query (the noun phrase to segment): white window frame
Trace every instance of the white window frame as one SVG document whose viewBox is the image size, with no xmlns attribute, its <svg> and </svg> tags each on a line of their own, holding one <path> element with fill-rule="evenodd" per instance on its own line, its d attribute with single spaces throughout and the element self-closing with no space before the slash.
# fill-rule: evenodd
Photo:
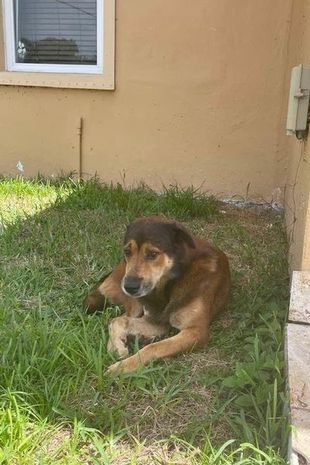
<svg viewBox="0 0 310 465">
<path fill-rule="evenodd" d="M 63 64 L 50 64 L 20 63 L 16 62 L 15 55 L 15 38 L 14 15 L 13 0 L 2 0 L 3 9 L 4 25 L 5 47 L 6 70 L 10 72 L 41 73 L 49 73 L 92 74 L 102 74 L 104 71 L 104 48 L 105 44 L 104 37 L 104 0 L 97 0 L 97 65 Z"/>
</svg>

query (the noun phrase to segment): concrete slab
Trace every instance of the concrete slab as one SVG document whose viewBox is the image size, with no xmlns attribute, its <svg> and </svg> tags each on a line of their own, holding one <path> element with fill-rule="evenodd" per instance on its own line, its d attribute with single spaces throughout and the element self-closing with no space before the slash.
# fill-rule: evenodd
<svg viewBox="0 0 310 465">
<path fill-rule="evenodd" d="M 293 460 L 291 460 L 291 464 L 302 465 L 310 465 L 310 412 L 293 408 L 291 411 L 291 421 L 293 426 L 293 430 L 291 434 L 291 457 L 293 457 Z"/>
<path fill-rule="evenodd" d="M 288 323 L 286 333 L 286 346 L 287 368 L 288 381 L 290 404 L 292 432 L 291 435 L 289 453 L 291 465 L 310 465 L 310 326 L 300 324 Z"/>
<path fill-rule="evenodd" d="M 291 323 L 287 325 L 287 339 L 286 344 L 287 352 L 288 374 L 288 380 L 290 396 L 290 404 L 291 408 L 303 409 L 310 410 L 310 326 L 306 325 L 297 325 Z"/>
<path fill-rule="evenodd" d="M 299 323 L 310 324 L 310 271 L 294 271 L 292 276 L 291 291 L 290 305 L 289 312 L 289 321 Z"/>
</svg>

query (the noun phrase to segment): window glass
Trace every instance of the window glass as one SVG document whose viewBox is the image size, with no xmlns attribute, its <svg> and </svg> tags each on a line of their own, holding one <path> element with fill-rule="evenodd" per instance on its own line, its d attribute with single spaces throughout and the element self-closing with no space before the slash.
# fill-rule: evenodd
<svg viewBox="0 0 310 465">
<path fill-rule="evenodd" d="M 15 46 L 16 63 L 67 64 L 78 64 L 97 65 L 97 0 L 14 0 Z"/>
</svg>

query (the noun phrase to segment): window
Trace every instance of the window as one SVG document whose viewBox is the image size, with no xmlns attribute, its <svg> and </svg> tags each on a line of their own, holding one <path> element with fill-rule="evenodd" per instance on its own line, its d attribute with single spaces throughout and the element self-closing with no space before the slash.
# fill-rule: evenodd
<svg viewBox="0 0 310 465">
<path fill-rule="evenodd" d="M 65 75 L 76 75 L 72 80 L 72 85 L 63 85 L 68 87 L 114 88 L 114 82 L 114 53 L 114 9 L 113 0 L 3 0 L 3 8 L 5 47 L 5 71 L 10 73 L 13 82 L 22 77 L 14 78 L 15 72 L 26 73 L 29 80 L 29 73 L 38 74 L 57 74 L 57 79 L 69 84 L 69 79 Z M 85 74 L 85 78 L 79 81 L 85 84 L 80 86 L 76 76 Z M 52 77 L 48 78 L 41 76 L 45 83 L 56 81 Z M 3 82 L 4 73 L 0 73 L 0 84 L 9 82 Z M 59 78 L 60 74 L 64 75 L 64 80 Z"/>
</svg>

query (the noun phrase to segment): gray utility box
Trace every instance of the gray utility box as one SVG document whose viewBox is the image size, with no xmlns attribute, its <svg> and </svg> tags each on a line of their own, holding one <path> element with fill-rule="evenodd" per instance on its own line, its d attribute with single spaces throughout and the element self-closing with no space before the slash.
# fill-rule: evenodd
<svg viewBox="0 0 310 465">
<path fill-rule="evenodd" d="M 303 65 L 301 64 L 292 68 L 291 78 L 288 107 L 287 122 L 286 128 L 287 130 L 287 135 L 295 135 L 298 137 L 300 132 L 307 129 L 310 88 L 310 65 Z"/>
</svg>

